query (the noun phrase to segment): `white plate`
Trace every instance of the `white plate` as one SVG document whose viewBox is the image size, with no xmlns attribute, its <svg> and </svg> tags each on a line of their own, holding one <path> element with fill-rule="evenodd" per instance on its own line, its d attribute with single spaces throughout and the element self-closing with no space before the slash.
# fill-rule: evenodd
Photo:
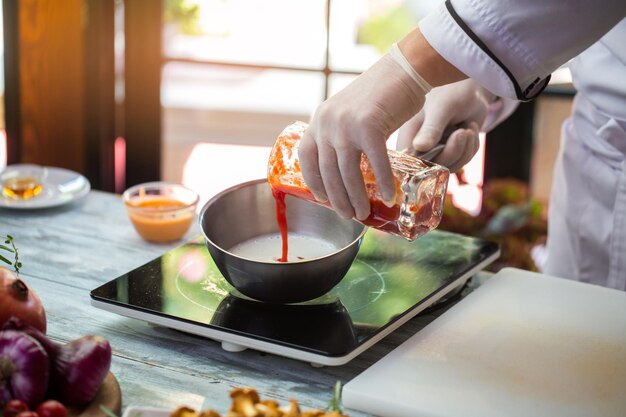
<svg viewBox="0 0 626 417">
<path fill-rule="evenodd" d="M 15 209 L 36 209 L 60 206 L 69 203 L 85 196 L 91 189 L 89 181 L 85 177 L 78 173 L 67 169 L 52 167 L 44 167 L 46 171 L 46 175 L 42 182 L 43 184 L 43 189 L 40 194 L 30 199 L 22 200 L 9 198 L 0 193 L 0 207 Z M 34 165 L 26 164 L 17 164 L 8 166 L 2 172 L 3 175 L 11 172 L 18 171 L 32 167 Z"/>
<path fill-rule="evenodd" d="M 123 413 L 122 417 L 169 417 L 173 409 L 172 410 L 161 408 L 150 407 L 132 406 L 128 406 Z"/>
</svg>

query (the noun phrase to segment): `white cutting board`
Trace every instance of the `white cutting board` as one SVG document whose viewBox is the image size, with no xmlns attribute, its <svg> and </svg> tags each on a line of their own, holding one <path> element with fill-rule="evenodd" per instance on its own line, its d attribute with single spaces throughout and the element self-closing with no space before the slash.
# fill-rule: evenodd
<svg viewBox="0 0 626 417">
<path fill-rule="evenodd" d="M 626 292 L 596 286 L 514 269 L 504 269 L 421 331 L 344 386 L 343 402 L 346 407 L 384 417 L 458 417 L 465 416 L 488 417 L 561 417 L 626 416 Z"/>
</svg>

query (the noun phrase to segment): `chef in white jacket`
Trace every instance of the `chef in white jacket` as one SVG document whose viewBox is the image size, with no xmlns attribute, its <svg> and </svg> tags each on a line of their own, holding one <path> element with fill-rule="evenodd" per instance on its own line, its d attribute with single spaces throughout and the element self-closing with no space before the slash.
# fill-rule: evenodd
<svg viewBox="0 0 626 417">
<path fill-rule="evenodd" d="M 570 67 L 577 94 L 572 114 L 563 127 L 561 151 L 557 161 L 549 210 L 548 255 L 545 271 L 549 274 L 626 290 L 626 0 L 579 1 L 535 0 L 521 2 L 514 0 L 448 0 L 420 22 L 418 26 L 369 69 L 318 108 L 301 143 L 299 151 L 304 178 L 318 200 L 328 200 L 341 216 L 363 219 L 369 214 L 369 204 L 358 165 L 362 152 L 371 160 L 384 200 L 393 201 L 393 178 L 386 154 L 386 139 L 411 118 L 413 147 L 425 151 L 439 140 L 446 125 L 461 126 L 450 138 L 437 161 L 455 170 L 471 159 L 477 148 L 477 131 L 486 125 L 493 125 L 513 108 L 512 100 L 532 100 L 545 88 L 553 71 L 573 58 Z M 499 116 L 493 112 L 499 104 Z"/>
</svg>

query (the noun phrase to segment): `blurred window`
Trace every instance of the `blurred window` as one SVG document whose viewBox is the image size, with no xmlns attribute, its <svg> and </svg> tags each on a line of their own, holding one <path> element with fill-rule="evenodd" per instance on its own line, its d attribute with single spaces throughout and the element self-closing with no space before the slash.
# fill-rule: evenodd
<svg viewBox="0 0 626 417">
<path fill-rule="evenodd" d="M 269 148 L 282 127 L 295 120 L 307 120 L 321 102 L 338 91 L 374 62 L 396 41 L 414 27 L 417 19 L 407 0 L 164 0 L 163 23 L 163 62 L 161 88 L 161 102 L 163 107 L 162 176 L 166 180 L 183 182 L 199 191 L 203 199 L 237 181 L 263 177 Z M 240 161 L 243 155 L 247 155 L 247 163 L 237 163 L 237 173 L 218 179 L 213 173 L 228 171 L 234 159 Z M 411 0 L 421 4 L 427 0 Z"/>
<path fill-rule="evenodd" d="M 437 3 L 432 1 L 386 0 L 263 0 L 164 0 L 163 52 L 164 60 L 162 103 L 166 106 L 182 106 L 230 109 L 279 113 L 310 114 L 318 104 L 331 94 L 331 78 L 341 75 L 356 75 L 374 63 L 391 45 L 414 27 L 424 7 L 423 3 Z"/>
</svg>

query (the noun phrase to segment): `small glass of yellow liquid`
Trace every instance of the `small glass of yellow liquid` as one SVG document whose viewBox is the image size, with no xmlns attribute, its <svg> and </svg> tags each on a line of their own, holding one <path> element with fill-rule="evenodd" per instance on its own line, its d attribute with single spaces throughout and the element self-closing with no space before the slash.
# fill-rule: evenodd
<svg viewBox="0 0 626 417">
<path fill-rule="evenodd" d="M 22 164 L 20 165 L 10 166 L 0 174 L 0 182 L 2 186 L 2 195 L 11 199 L 19 199 L 23 200 L 32 198 L 40 194 L 44 188 L 43 182 L 46 174 L 46 168 L 34 165 L 26 165 Z"/>
</svg>

